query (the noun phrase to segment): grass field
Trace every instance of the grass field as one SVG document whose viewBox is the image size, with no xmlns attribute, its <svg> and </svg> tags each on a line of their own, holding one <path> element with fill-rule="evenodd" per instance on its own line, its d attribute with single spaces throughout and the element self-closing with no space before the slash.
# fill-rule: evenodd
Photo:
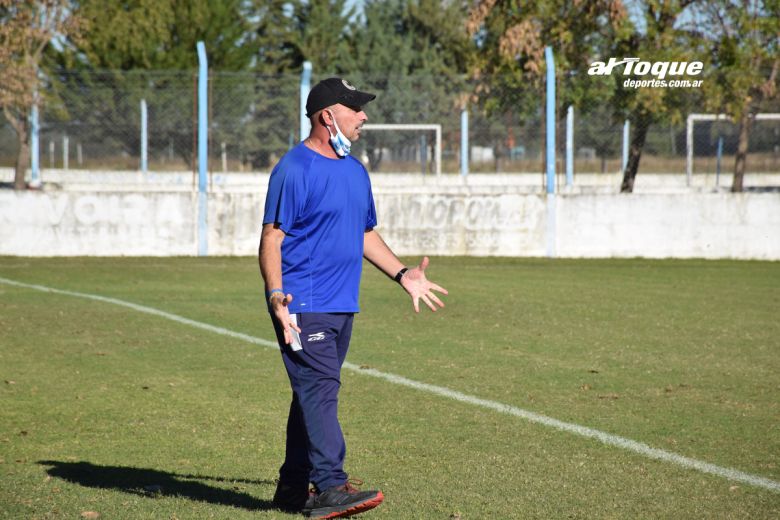
<svg viewBox="0 0 780 520">
<path fill-rule="evenodd" d="M 583 260 L 433 258 L 428 275 L 450 290 L 446 310 L 415 315 L 401 289 L 368 266 L 348 362 L 631 439 L 663 450 L 778 482 L 780 471 L 780 263 L 712 261 Z M 109 303 L 0 284 L 0 518 L 78 518 L 87 511 L 106 519 L 297 518 L 269 509 L 282 452 L 289 388 L 278 353 L 273 349 Z M 357 369 L 344 372 L 340 414 L 348 442 L 347 471 L 386 492 L 386 502 L 365 518 L 418 519 L 593 518 L 780 518 L 780 492 L 665 462 L 527 420 L 371 377 Z M 0 278 L 116 298 L 259 338 L 274 338 L 264 309 L 255 258 L 37 259 L 0 257 Z"/>
</svg>

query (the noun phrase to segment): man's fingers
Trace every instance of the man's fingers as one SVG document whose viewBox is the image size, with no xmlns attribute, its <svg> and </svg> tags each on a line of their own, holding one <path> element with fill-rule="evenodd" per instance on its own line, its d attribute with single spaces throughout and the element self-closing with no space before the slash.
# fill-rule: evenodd
<svg viewBox="0 0 780 520">
<path fill-rule="evenodd" d="M 415 296 L 413 298 L 413 305 L 416 313 L 419 313 L 419 297 Z"/>
<path fill-rule="evenodd" d="M 296 324 L 291 322 L 290 325 L 291 329 L 292 328 L 300 334 L 301 332 L 301 331 L 300 327 Z"/>
<path fill-rule="evenodd" d="M 430 282 L 430 288 L 434 290 L 438 291 L 446 295 L 448 294 L 448 291 L 442 287 L 434 283 Z"/>
<path fill-rule="evenodd" d="M 285 328 L 284 331 L 284 336 L 285 344 L 290 345 L 292 342 L 292 336 L 290 331 L 289 328 Z"/>
<path fill-rule="evenodd" d="M 430 299 L 441 307 L 445 307 L 445 305 L 434 293 L 430 292 L 429 292 L 428 296 Z"/>
<path fill-rule="evenodd" d="M 429 263 L 429 259 L 427 256 L 423 258 L 419 267 L 421 271 L 423 271 L 428 267 Z"/>
<path fill-rule="evenodd" d="M 432 303 L 427 295 L 423 295 L 422 298 L 423 300 L 430 309 L 434 312 L 437 310 L 434 304 Z"/>
</svg>

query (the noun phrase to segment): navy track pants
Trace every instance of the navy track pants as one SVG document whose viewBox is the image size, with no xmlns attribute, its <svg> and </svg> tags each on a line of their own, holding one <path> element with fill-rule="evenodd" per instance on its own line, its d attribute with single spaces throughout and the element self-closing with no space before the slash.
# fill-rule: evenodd
<svg viewBox="0 0 780 520">
<path fill-rule="evenodd" d="M 348 350 L 354 315 L 350 313 L 301 313 L 293 316 L 301 330 L 300 335 L 291 330 L 296 338 L 292 345 L 285 345 L 282 327 L 272 317 L 284 364 L 288 374 L 293 394 L 288 418 L 285 461 L 280 470 L 280 481 L 293 485 L 313 483 L 319 491 L 345 484 L 347 476 L 343 469 L 346 447 L 338 417 L 338 393 L 341 385 L 340 372 Z"/>
</svg>

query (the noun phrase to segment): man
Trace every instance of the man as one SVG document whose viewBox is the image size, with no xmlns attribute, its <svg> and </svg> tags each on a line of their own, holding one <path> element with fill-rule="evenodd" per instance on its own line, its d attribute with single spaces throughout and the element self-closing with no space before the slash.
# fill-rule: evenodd
<svg viewBox="0 0 780 520">
<path fill-rule="evenodd" d="M 411 297 L 416 313 L 421 299 L 433 310 L 444 305 L 432 290 L 447 294 L 446 290 L 426 279 L 427 257 L 416 267 L 407 270 L 374 229 L 377 223 L 369 176 L 362 163 L 349 155 L 351 142 L 358 139 L 367 117 L 362 108 L 376 96 L 359 90 L 340 78 L 329 78 L 317 84 L 308 95 L 306 109 L 312 128 L 309 137 L 287 152 L 273 170 L 269 182 L 259 253 L 259 261 L 273 322 L 293 392 L 287 427 L 286 455 L 273 501 L 281 510 L 298 511 L 315 518 L 332 518 L 360 513 L 379 505 L 384 498 L 380 490 L 360 491 L 350 482 L 343 468 L 346 449 L 337 414 L 340 370 L 347 353 L 354 313 L 358 312 L 358 294 L 363 257 L 401 285 Z"/>
</svg>

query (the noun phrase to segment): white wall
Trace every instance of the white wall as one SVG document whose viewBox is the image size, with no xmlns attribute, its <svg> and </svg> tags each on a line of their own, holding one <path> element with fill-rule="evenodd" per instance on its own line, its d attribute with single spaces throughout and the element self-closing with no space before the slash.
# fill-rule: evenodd
<svg viewBox="0 0 780 520">
<path fill-rule="evenodd" d="M 0 254 L 34 256 L 89 255 L 191 255 L 196 253 L 197 195 L 188 193 L 80 192 L 56 191 L 48 192 L 0 190 Z"/>
<path fill-rule="evenodd" d="M 780 259 L 780 193 L 745 193 L 741 194 L 719 193 L 700 194 L 684 193 L 680 194 L 612 195 L 583 195 L 558 198 L 556 245 L 557 255 L 568 257 L 690 257 L 756 259 Z"/>
<path fill-rule="evenodd" d="M 619 194 L 573 193 L 549 197 L 520 183 L 499 185 L 494 182 L 450 179 L 445 182 L 419 178 L 400 182 L 399 177 L 380 177 L 373 182 L 381 233 L 398 254 L 596 257 L 702 257 L 709 258 L 780 259 L 780 193 L 701 193 L 689 192 Z M 82 255 L 197 255 L 197 194 L 187 190 L 145 186 L 145 192 L 124 185 L 114 190 L 87 190 L 84 186 L 38 191 L 0 190 L 0 254 L 33 256 Z M 214 255 L 256 255 L 266 187 L 255 178 L 250 186 L 225 186 L 209 195 L 208 228 L 208 252 Z"/>
</svg>

